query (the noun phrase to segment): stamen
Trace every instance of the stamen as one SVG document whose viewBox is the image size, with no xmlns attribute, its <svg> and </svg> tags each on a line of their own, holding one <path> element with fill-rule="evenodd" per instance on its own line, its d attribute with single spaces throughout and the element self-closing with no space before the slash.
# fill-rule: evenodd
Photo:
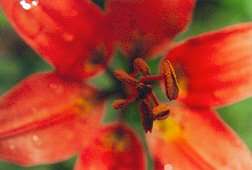
<svg viewBox="0 0 252 170">
<path fill-rule="evenodd" d="M 134 61 L 134 65 L 133 63 L 135 71 L 140 72 L 145 76 L 150 75 L 150 69 L 146 62 L 141 58 L 136 58 Z"/>
<path fill-rule="evenodd" d="M 155 106 L 158 106 L 159 105 L 159 101 L 155 94 L 154 94 L 152 90 L 149 96 L 149 98 L 151 98 Z"/>
<path fill-rule="evenodd" d="M 153 92 L 152 85 L 153 81 L 164 81 L 165 87 L 165 91 L 168 98 L 170 100 L 176 99 L 178 95 L 178 87 L 175 72 L 171 64 L 168 60 L 163 61 L 161 65 L 161 75 L 150 75 L 150 70 L 146 62 L 142 59 L 139 58 L 134 60 L 134 73 L 129 74 L 122 70 L 118 70 L 114 72 L 115 77 L 124 83 L 129 86 L 130 91 L 130 95 L 125 99 L 119 99 L 114 101 L 113 106 L 116 110 L 121 109 L 126 106 L 130 103 L 134 101 L 140 101 L 140 107 L 142 122 L 145 132 L 151 132 L 153 125 L 153 120 L 162 120 L 168 117 L 170 112 L 169 108 L 167 104 L 160 104 L 158 98 Z M 143 76 L 138 79 L 136 77 L 140 72 Z"/>
<path fill-rule="evenodd" d="M 153 125 L 153 120 L 152 111 L 150 107 L 146 101 L 142 101 L 140 104 L 141 118 L 144 129 L 146 133 L 149 132 L 151 132 Z"/>
<path fill-rule="evenodd" d="M 129 74 L 122 70 L 116 70 L 114 73 L 115 77 L 124 83 L 128 84 L 129 85 L 133 85 L 133 86 L 137 85 L 137 80 L 133 77 L 129 75 Z"/>
<path fill-rule="evenodd" d="M 169 100 L 173 100 L 177 98 L 179 89 L 178 90 L 178 85 L 176 77 L 175 72 L 171 64 L 168 60 L 164 60 L 162 63 L 161 68 L 162 75 L 164 76 L 164 81 L 166 94 Z"/>
<path fill-rule="evenodd" d="M 151 85 L 147 85 L 149 84 L 145 85 L 145 84 L 139 83 L 138 87 L 137 85 L 138 97 L 139 99 L 143 99 L 147 97 L 147 95 L 148 95 L 152 92 L 152 88 Z"/>
<path fill-rule="evenodd" d="M 154 116 L 154 119 L 157 120 L 162 120 L 167 118 L 170 112 L 169 108 L 167 104 L 159 104 L 159 105 L 153 108 L 152 112 Z"/>
<path fill-rule="evenodd" d="M 129 102 L 127 100 L 123 99 L 118 99 L 114 101 L 112 105 L 113 108 L 117 110 L 120 109 L 121 109 L 126 106 L 127 106 Z"/>
<path fill-rule="evenodd" d="M 153 75 L 155 76 L 151 75 L 153 76 L 147 76 L 143 77 L 138 81 L 141 83 L 149 83 L 153 81 L 158 81 L 163 80 L 163 75 L 159 76 L 161 75 Z"/>
</svg>

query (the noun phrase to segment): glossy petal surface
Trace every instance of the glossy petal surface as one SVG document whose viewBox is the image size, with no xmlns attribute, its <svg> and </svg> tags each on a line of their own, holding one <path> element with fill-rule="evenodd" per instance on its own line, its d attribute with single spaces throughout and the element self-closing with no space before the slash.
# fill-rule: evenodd
<svg viewBox="0 0 252 170">
<path fill-rule="evenodd" d="M 234 133 L 220 120 L 214 112 L 207 110 L 191 110 L 181 107 L 183 106 L 177 107 L 171 107 L 171 117 L 163 121 L 155 122 L 153 132 L 149 137 L 150 145 L 155 156 L 160 160 L 163 165 L 171 166 L 176 170 L 229 170 L 233 169 L 238 170 L 252 169 L 252 158 L 250 152 Z"/>
<path fill-rule="evenodd" d="M 108 0 L 106 6 L 106 21 L 108 25 L 108 31 L 109 39 L 116 42 L 123 46 L 124 50 L 128 53 L 133 56 L 143 56 L 150 52 L 155 47 L 167 42 L 177 34 L 183 30 L 191 19 L 192 11 L 194 6 L 195 0 L 174 0 L 170 1 L 164 0 L 120 0 Z"/>
<path fill-rule="evenodd" d="M 179 82 L 183 93 L 180 94 L 180 98 L 186 103 L 192 106 L 218 106 L 232 103 L 248 97 L 252 95 L 252 47 L 252 23 L 242 24 L 226 28 L 219 31 L 205 34 L 199 36 L 188 40 L 171 50 L 167 57 L 174 65 L 178 69 L 176 69 Z"/>
<path fill-rule="evenodd" d="M 88 0 L 74 0 L 76 1 L 69 0 L 39 0 L 37 5 L 32 5 L 32 0 L 11 0 L 13 1 L 5 0 L 0 0 L 0 4 L 11 22 L 17 31 L 26 42 L 30 45 L 47 60 L 56 67 L 59 72 L 66 75 L 77 76 L 88 75 L 100 69 L 98 67 L 94 68 L 92 65 L 96 63 L 91 60 L 96 60 L 98 51 L 102 48 L 101 40 L 102 32 L 102 18 L 100 9 L 94 4 Z M 31 6 L 29 10 L 29 5 Z"/>
<path fill-rule="evenodd" d="M 51 73 L 34 74 L 23 81 L 13 89 L 3 96 L 0 100 L 0 159 L 27 166 L 44 163 L 49 163 L 66 159 L 78 151 L 88 140 L 94 133 L 98 126 L 102 110 L 102 105 L 97 102 L 95 109 L 94 108 L 93 98 L 95 95 L 95 90 L 87 86 L 82 85 L 78 82 L 61 79 L 57 74 Z"/>
<path fill-rule="evenodd" d="M 128 128 L 122 125 L 115 124 L 115 125 L 105 127 L 98 133 L 95 139 L 82 153 L 76 165 L 75 170 L 144 170 L 145 164 L 143 151 L 138 139 L 132 131 Z"/>
</svg>

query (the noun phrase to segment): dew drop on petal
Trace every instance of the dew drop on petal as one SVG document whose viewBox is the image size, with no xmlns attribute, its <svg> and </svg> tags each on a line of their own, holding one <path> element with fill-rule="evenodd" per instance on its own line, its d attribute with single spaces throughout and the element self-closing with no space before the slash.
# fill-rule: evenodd
<svg viewBox="0 0 252 170">
<path fill-rule="evenodd" d="M 68 42 L 70 42 L 74 40 L 74 35 L 67 33 L 63 33 L 63 39 Z"/>
<path fill-rule="evenodd" d="M 63 92 L 63 90 L 64 90 L 62 86 L 52 83 L 50 85 L 49 83 L 49 87 L 52 89 L 54 89 L 52 90 L 59 94 Z"/>
<path fill-rule="evenodd" d="M 173 170 L 173 166 L 170 164 L 166 164 L 164 168 L 164 170 Z"/>
<path fill-rule="evenodd" d="M 57 87 L 57 85 L 53 83 L 52 83 L 48 85 L 50 86 L 49 87 L 52 89 L 56 89 Z"/>
<path fill-rule="evenodd" d="M 33 143 L 37 146 L 40 146 L 42 144 L 41 140 L 37 135 L 33 135 L 32 138 Z"/>
<path fill-rule="evenodd" d="M 33 8 L 34 7 L 38 6 L 39 2 L 39 0 L 19 0 L 19 2 L 21 6 L 24 10 L 29 10 Z"/>
<path fill-rule="evenodd" d="M 16 148 L 14 144 L 10 144 L 9 147 L 9 149 L 13 151 L 14 149 L 15 151 L 15 147 Z"/>
</svg>

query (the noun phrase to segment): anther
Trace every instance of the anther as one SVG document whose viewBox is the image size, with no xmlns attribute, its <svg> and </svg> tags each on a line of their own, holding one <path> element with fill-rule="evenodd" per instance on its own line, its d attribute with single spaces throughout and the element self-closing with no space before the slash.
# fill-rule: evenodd
<svg viewBox="0 0 252 170">
<path fill-rule="evenodd" d="M 159 104 L 158 106 L 154 107 L 152 111 L 154 120 L 162 120 L 167 118 L 170 112 L 169 108 L 167 104 Z"/>
<path fill-rule="evenodd" d="M 114 73 L 115 77 L 124 83 L 128 84 L 129 85 L 135 85 L 133 86 L 137 85 L 137 83 L 138 81 L 133 77 L 129 75 L 129 74 L 122 70 L 116 70 Z"/>
<path fill-rule="evenodd" d="M 136 58 L 134 61 L 134 67 L 135 71 L 140 72 L 145 76 L 150 75 L 150 69 L 146 62 L 141 58 Z"/>
<path fill-rule="evenodd" d="M 119 110 L 117 109 L 121 109 L 129 104 L 129 102 L 127 100 L 123 99 L 118 99 L 114 101 L 112 105 L 113 108 Z"/>
<path fill-rule="evenodd" d="M 171 64 L 168 60 L 164 60 L 162 63 L 161 68 L 161 73 L 164 77 L 164 81 L 165 87 L 166 96 L 167 96 L 169 100 L 173 100 L 177 98 L 179 89 L 178 90 L 178 85 L 176 77 L 175 72 Z"/>
</svg>

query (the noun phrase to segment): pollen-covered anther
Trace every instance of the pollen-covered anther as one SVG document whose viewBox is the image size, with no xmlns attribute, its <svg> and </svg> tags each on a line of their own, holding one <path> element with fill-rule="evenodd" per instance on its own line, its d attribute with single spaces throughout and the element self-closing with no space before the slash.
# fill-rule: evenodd
<svg viewBox="0 0 252 170">
<path fill-rule="evenodd" d="M 159 104 L 158 106 L 154 107 L 152 111 L 153 115 L 153 119 L 156 120 L 161 120 L 166 119 L 169 115 L 170 112 L 169 107 L 167 104 Z"/>
<path fill-rule="evenodd" d="M 145 76 L 148 75 L 150 75 L 150 69 L 146 62 L 141 58 L 137 58 L 136 60 L 135 58 L 133 65 L 134 63 L 134 67 L 135 71 L 140 72 Z"/>
<path fill-rule="evenodd" d="M 137 79 L 136 79 L 124 71 L 122 70 L 117 70 L 114 72 L 114 76 L 119 80 L 126 84 L 131 85 L 135 85 L 133 86 L 137 85 L 138 82 Z"/>
<path fill-rule="evenodd" d="M 172 65 L 168 60 L 164 60 L 161 65 L 161 73 L 163 76 L 165 88 L 166 96 L 167 96 L 169 100 L 173 100 L 177 98 L 179 90 L 176 75 L 174 69 L 172 66 Z"/>
</svg>

